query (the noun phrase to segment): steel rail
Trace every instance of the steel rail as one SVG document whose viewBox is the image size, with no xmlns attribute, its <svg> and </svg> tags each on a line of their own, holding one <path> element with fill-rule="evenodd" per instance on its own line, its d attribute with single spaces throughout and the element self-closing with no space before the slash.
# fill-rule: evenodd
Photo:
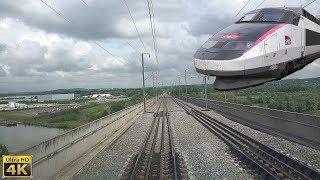
<svg viewBox="0 0 320 180">
<path fill-rule="evenodd" d="M 275 158 L 283 163 L 288 164 L 293 168 L 295 168 L 297 172 L 301 174 L 303 176 L 302 174 L 308 174 L 309 179 L 313 177 L 317 177 L 320 176 L 318 171 L 317 171 L 302 163 L 298 161 L 279 152 L 278 152 L 271 148 L 255 140 L 250 137 L 243 134 L 228 126 L 223 123 L 219 122 L 221 121 L 213 120 L 217 123 L 218 123 L 225 128 L 226 128 L 234 133 L 238 134 L 239 135 L 243 138 L 248 140 L 258 146 L 264 151 L 265 151 L 272 156 L 277 157 Z M 213 118 L 207 115 L 200 112 L 201 111 L 195 110 L 197 111 L 206 116 L 208 117 L 206 118 Z M 191 109 L 191 106 L 187 106 L 190 107 Z"/>
<path fill-rule="evenodd" d="M 147 136 L 143 144 L 134 160 L 134 165 L 130 171 L 130 180 L 137 179 L 171 179 L 178 180 L 179 172 L 177 162 L 177 157 L 172 140 L 173 136 L 168 112 L 167 101 L 165 98 L 161 98 L 160 104 L 158 108 L 154 114 L 154 118 L 151 126 L 147 134 Z"/>
<path fill-rule="evenodd" d="M 263 170 L 271 177 L 275 179 L 282 179 L 282 176 L 286 176 L 291 179 L 299 178 L 302 179 L 311 179 L 315 178 L 320 177 L 318 172 L 301 163 L 296 161 L 291 158 L 284 155 L 270 148 L 230 127 L 201 112 L 186 104 L 174 100 L 179 105 L 197 120 L 212 132 L 217 135 L 236 150 L 242 154 L 246 154 L 247 157 L 250 156 L 254 158 L 248 158 L 250 159 Z M 267 162 L 268 166 L 265 165 Z M 260 160 L 256 160 L 256 158 Z M 258 161 L 262 161 L 262 163 Z M 272 166 L 272 168 L 269 167 Z M 272 171 L 269 170 L 272 169 Z"/>
<path fill-rule="evenodd" d="M 139 170 L 140 165 L 142 160 L 141 159 L 142 156 L 144 151 L 146 150 L 148 143 L 149 140 L 152 134 L 153 130 L 158 118 L 156 117 L 154 117 L 153 121 L 150 128 L 146 138 L 144 141 L 143 145 L 140 150 L 134 165 L 133 170 L 131 174 L 129 179 L 132 180 L 134 180 Z M 160 101 L 160 103 L 156 111 L 156 113 L 159 113 L 160 108 L 162 103 L 162 101 Z"/>
<path fill-rule="evenodd" d="M 171 157 L 173 161 L 173 167 L 174 179 L 177 180 L 178 178 L 178 172 L 177 163 L 177 159 L 173 143 L 172 139 L 174 138 L 172 136 L 173 132 L 172 134 L 171 124 L 169 119 L 169 115 L 167 105 L 166 103 L 165 108 L 167 122 L 168 134 L 169 138 L 169 142 Z"/>
</svg>

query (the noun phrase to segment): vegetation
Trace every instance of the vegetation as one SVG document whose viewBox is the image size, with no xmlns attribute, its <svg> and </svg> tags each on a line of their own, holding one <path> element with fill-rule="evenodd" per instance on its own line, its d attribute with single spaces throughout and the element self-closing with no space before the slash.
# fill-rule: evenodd
<svg viewBox="0 0 320 180">
<path fill-rule="evenodd" d="M 0 119 L 4 119 L 8 121 L 12 121 L 21 122 L 22 124 L 61 128 L 74 128 L 102 117 L 123 109 L 138 103 L 142 101 L 142 96 L 141 89 L 124 89 L 116 91 L 118 92 L 113 94 L 118 95 L 122 95 L 130 98 L 125 100 L 109 102 L 97 103 L 90 103 L 86 102 L 82 99 L 78 100 L 80 104 L 83 104 L 80 108 L 54 114 L 46 116 L 42 116 L 30 117 L 18 112 L 20 110 L 8 111 L 0 111 Z M 152 96 L 151 91 L 149 89 L 147 92 L 147 97 Z M 103 93 L 98 90 L 93 93 Z"/>
<path fill-rule="evenodd" d="M 270 108 L 295 112 L 312 114 L 320 116 L 320 78 L 313 78 L 315 79 L 293 80 L 284 80 L 276 82 L 268 83 L 264 85 L 256 87 L 241 90 L 224 92 L 214 90 L 209 84 L 208 88 L 208 98 L 211 99 L 221 101 L 225 101 L 249 105 L 252 105 Z M 203 86 L 199 85 L 195 85 L 193 86 L 188 86 L 188 95 L 196 97 L 203 97 Z M 178 87 L 175 87 L 172 92 L 177 95 L 179 91 Z M 180 87 L 182 92 L 184 89 L 184 87 Z"/>
<path fill-rule="evenodd" d="M 0 156 L 9 154 L 9 153 L 5 145 L 1 144 L 0 145 Z"/>
</svg>

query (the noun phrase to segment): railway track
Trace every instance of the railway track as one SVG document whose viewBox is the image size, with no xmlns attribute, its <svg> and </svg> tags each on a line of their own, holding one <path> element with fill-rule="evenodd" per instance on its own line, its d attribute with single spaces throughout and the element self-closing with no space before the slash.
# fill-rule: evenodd
<svg viewBox="0 0 320 180">
<path fill-rule="evenodd" d="M 172 133 L 167 106 L 166 98 L 161 98 L 160 103 L 156 111 L 153 116 L 153 121 L 149 130 L 146 138 L 138 154 L 134 155 L 126 164 L 125 169 L 121 173 L 119 177 L 124 180 L 131 179 L 129 180 L 138 179 L 148 179 L 152 180 L 165 179 L 189 179 L 185 161 L 183 159 L 175 150 L 173 144 L 173 140 Z"/>
<path fill-rule="evenodd" d="M 185 103 L 180 100 L 174 99 L 175 102 L 180 106 L 189 114 L 192 116 L 211 132 L 217 136 L 221 139 L 228 145 L 231 147 L 232 152 L 236 154 L 247 166 L 255 171 L 258 176 L 263 179 L 320 179 L 320 175 L 319 172 L 289 157 L 270 148 L 232 128 L 220 122 L 196 109 Z"/>
</svg>

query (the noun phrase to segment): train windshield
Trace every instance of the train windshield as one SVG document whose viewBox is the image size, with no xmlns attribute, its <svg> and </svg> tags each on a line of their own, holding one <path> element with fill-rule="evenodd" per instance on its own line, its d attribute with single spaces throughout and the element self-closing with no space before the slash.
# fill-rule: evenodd
<svg viewBox="0 0 320 180">
<path fill-rule="evenodd" d="M 245 14 L 239 21 L 249 21 L 253 20 L 253 19 L 256 15 L 256 13 L 247 13 L 249 14 Z"/>
<path fill-rule="evenodd" d="M 271 10 L 266 10 L 262 11 L 256 19 L 258 21 L 265 21 L 276 22 L 280 22 L 282 19 L 284 14 L 283 10 L 273 9 L 269 9 Z"/>
<path fill-rule="evenodd" d="M 251 48 L 254 44 L 254 42 L 246 41 L 231 41 L 229 42 L 225 45 L 224 45 L 222 49 L 225 50 L 247 50 Z"/>
<path fill-rule="evenodd" d="M 208 49 L 214 46 L 219 42 L 217 41 L 215 41 L 210 39 L 201 46 L 203 47 L 201 48 Z"/>
<path fill-rule="evenodd" d="M 250 13 L 245 14 L 243 17 L 242 16 L 238 22 L 238 23 L 243 22 L 279 22 L 279 23 L 283 21 L 284 16 L 286 12 L 287 11 L 285 11 L 281 9 L 262 9 L 261 11 L 253 13 L 252 12 Z"/>
</svg>

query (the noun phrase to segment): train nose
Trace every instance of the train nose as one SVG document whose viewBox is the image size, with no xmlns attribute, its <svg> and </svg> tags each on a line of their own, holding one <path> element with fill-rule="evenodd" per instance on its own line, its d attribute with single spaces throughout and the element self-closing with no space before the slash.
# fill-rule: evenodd
<svg viewBox="0 0 320 180">
<path fill-rule="evenodd" d="M 215 47 L 217 46 L 207 48 L 203 46 L 195 53 L 194 58 L 194 64 L 198 73 L 211 75 L 218 76 L 240 76 L 244 75 L 244 63 L 245 59 L 242 55 L 255 44 L 249 41 L 226 41 L 219 44 L 223 47 L 219 48 Z"/>
</svg>

